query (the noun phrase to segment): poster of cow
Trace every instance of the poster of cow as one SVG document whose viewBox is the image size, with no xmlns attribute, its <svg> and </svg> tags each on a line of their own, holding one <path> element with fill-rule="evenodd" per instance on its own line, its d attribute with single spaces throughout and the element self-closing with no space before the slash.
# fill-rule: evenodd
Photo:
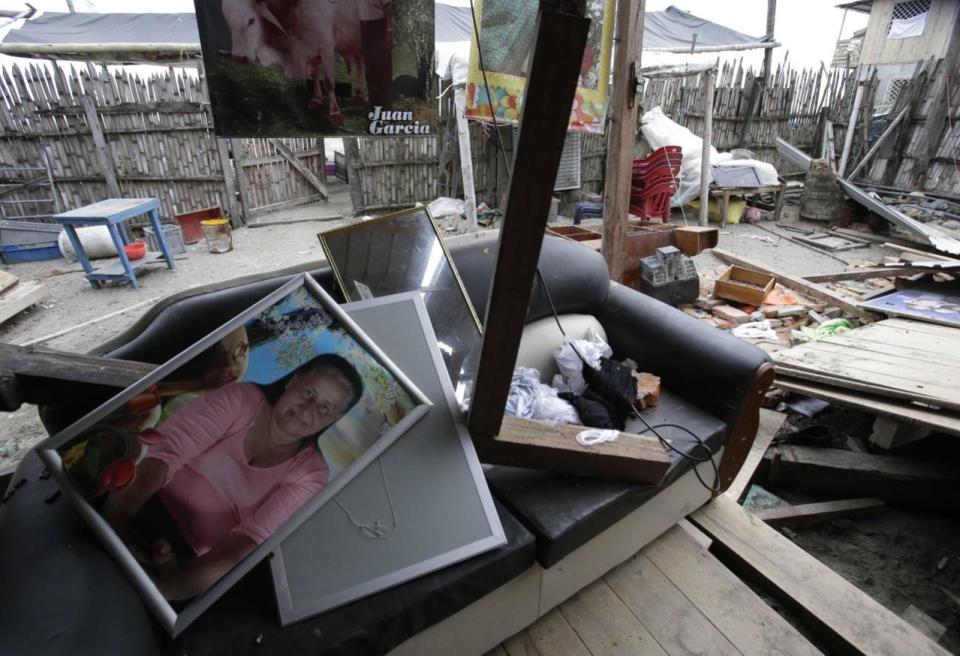
<svg viewBox="0 0 960 656">
<path fill-rule="evenodd" d="M 425 136 L 435 134 L 436 106 L 427 100 L 435 95 L 431 68 L 434 46 L 434 0 L 195 0 L 205 72 L 217 135 L 237 137 L 268 137 L 322 135 Z"/>
</svg>

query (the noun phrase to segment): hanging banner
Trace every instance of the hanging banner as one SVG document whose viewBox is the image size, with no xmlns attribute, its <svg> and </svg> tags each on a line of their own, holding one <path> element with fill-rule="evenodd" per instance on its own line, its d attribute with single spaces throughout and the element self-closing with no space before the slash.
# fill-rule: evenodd
<svg viewBox="0 0 960 656">
<path fill-rule="evenodd" d="M 539 3 L 526 0 L 474 0 L 479 19 L 480 45 L 489 93 L 481 69 L 476 37 L 472 39 L 467 85 L 465 114 L 468 118 L 491 121 L 491 106 L 498 122 L 518 124 L 525 85 L 536 34 L 536 20 Z M 604 0 L 588 0 L 587 15 L 592 21 L 581 66 L 581 72 L 570 120 L 570 130 L 603 133 L 609 84 L 615 3 Z"/>
<path fill-rule="evenodd" d="M 428 136 L 436 133 L 437 114 L 432 72 L 434 45 L 434 0 L 195 0 L 207 87 L 213 112 L 216 135 L 238 137 L 270 137 L 323 135 Z"/>
</svg>

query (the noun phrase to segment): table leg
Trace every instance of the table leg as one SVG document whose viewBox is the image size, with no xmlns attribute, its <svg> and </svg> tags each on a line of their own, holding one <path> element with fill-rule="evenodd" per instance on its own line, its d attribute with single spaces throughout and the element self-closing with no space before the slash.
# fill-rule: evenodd
<svg viewBox="0 0 960 656">
<path fill-rule="evenodd" d="M 83 248 L 75 227 L 70 224 L 64 224 L 64 229 L 70 242 L 74 249 L 76 256 L 80 263 L 84 271 L 88 274 L 92 272 L 93 266 L 87 257 Z M 94 281 L 89 281 L 92 287 L 96 289 L 100 286 Z"/>
<path fill-rule="evenodd" d="M 149 213 L 151 225 L 152 225 L 162 253 L 169 269 L 175 270 L 175 266 L 173 258 L 170 252 L 163 233 L 157 209 L 153 209 Z"/>
<path fill-rule="evenodd" d="M 137 280 L 132 266 L 125 253 L 123 241 L 115 224 L 110 224 L 108 227 L 113 241 L 118 251 L 118 254 L 126 274 L 133 288 L 138 288 L 139 284 Z"/>
</svg>

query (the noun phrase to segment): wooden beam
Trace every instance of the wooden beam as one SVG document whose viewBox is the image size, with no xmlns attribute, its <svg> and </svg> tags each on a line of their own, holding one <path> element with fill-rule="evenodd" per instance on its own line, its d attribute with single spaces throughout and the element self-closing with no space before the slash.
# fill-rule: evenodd
<svg viewBox="0 0 960 656">
<path fill-rule="evenodd" d="M 278 139 L 273 138 L 269 139 L 271 144 L 284 159 L 312 186 L 322 195 L 324 199 L 328 199 L 328 192 L 327 185 L 321 180 L 300 161 L 294 152 L 290 149 Z"/>
<path fill-rule="evenodd" d="M 484 441 L 478 448 L 478 456 L 484 463 L 545 469 L 555 472 L 620 480 L 651 485 L 658 483 L 669 468 L 671 460 L 669 453 L 655 436 L 621 433 L 616 441 L 586 447 L 577 443 L 576 436 L 586 428 L 582 426 L 536 421 L 504 415 L 500 434 L 493 441 Z"/>
<path fill-rule="evenodd" d="M 861 308 L 854 302 L 819 284 L 810 282 L 800 277 L 783 274 L 773 270 L 769 267 L 743 257 L 715 248 L 711 252 L 718 257 L 728 262 L 767 273 L 775 276 L 781 284 L 833 305 L 837 306 L 845 311 L 857 316 L 872 316 L 869 312 Z"/>
<path fill-rule="evenodd" d="M 799 526 L 811 526 L 832 519 L 842 517 L 856 517 L 875 514 L 887 506 L 882 500 L 875 498 L 859 498 L 835 501 L 776 507 L 753 511 L 753 515 L 773 527 L 778 528 L 784 526 L 792 527 Z"/>
<path fill-rule="evenodd" d="M 624 273 L 625 237 L 628 219 L 632 180 L 632 162 L 637 129 L 636 72 L 640 68 L 645 0 L 619 0 L 616 4 L 616 48 L 614 54 L 613 79 L 613 93 L 607 110 L 607 153 L 604 198 L 602 254 L 607 264 L 612 280 L 622 281 Z"/>
<path fill-rule="evenodd" d="M 836 449 L 798 446 L 773 447 L 767 452 L 758 470 L 758 479 L 768 486 L 788 485 L 802 492 L 830 498 L 877 497 L 892 505 L 950 512 L 960 511 L 960 499 L 956 494 L 960 481 L 960 469 L 948 461 L 910 459 L 888 455 L 865 454 Z"/>
<path fill-rule="evenodd" d="M 19 277 L 5 270 L 0 270 L 0 294 L 2 294 L 19 283 Z"/>
<path fill-rule="evenodd" d="M 126 388 L 154 370 L 157 365 L 98 356 L 70 353 L 36 346 L 26 347 L 10 344 L 0 343 L 0 370 L 19 375 L 25 375 L 83 383 L 95 384 Z"/>
<path fill-rule="evenodd" d="M 699 226 L 704 227 L 708 225 L 709 198 L 709 186 L 712 175 L 710 167 L 711 151 L 713 110 L 715 87 L 715 70 L 708 70 L 703 75 L 705 91 L 704 110 L 704 123 L 700 173 L 700 191 Z M 727 222 L 724 213 L 726 208 L 722 206 L 720 221 L 722 227 Z"/>
<path fill-rule="evenodd" d="M 47 296 L 47 287 L 40 281 L 22 281 L 0 297 L 0 324 L 13 317 L 25 309 L 37 303 Z"/>
<path fill-rule="evenodd" d="M 348 171 L 347 175 L 353 209 L 353 215 L 356 216 L 365 210 L 360 171 L 362 164 L 359 147 L 359 138 L 347 137 L 343 141 Z"/>
<path fill-rule="evenodd" d="M 857 117 L 864 94 L 864 86 L 865 82 L 862 81 L 858 83 L 849 119 L 847 123 L 841 157 L 837 170 L 839 176 L 843 177 L 847 166 L 854 137 Z"/>
<path fill-rule="evenodd" d="M 933 273 L 941 270 L 930 266 L 917 266 L 915 262 L 911 265 L 856 269 L 832 274 L 818 274 L 803 276 L 803 280 L 813 283 L 859 280 L 894 277 L 902 275 L 923 272 Z"/>
<path fill-rule="evenodd" d="M 762 461 L 764 455 L 782 426 L 786 419 L 786 414 L 762 408 L 759 412 L 759 426 L 756 437 L 742 466 L 733 481 L 724 493 L 740 503 L 745 496 L 756 469 Z"/>
<path fill-rule="evenodd" d="M 84 95 L 80 97 L 85 111 L 86 120 L 94 141 L 96 158 L 106 181 L 106 185 L 110 196 L 117 198 L 122 197 L 116 173 L 116 169 L 110 148 L 106 141 L 96 108 L 90 96 Z"/>
<path fill-rule="evenodd" d="M 829 644 L 831 653 L 910 655 L 915 656 L 947 656 L 948 652 L 931 641 L 909 624 L 775 530 L 742 508 L 731 498 L 721 495 L 691 515 L 690 519 L 714 540 L 713 553 L 730 566 L 746 572 L 763 586 L 773 591 L 801 614 L 810 628 Z"/>
<path fill-rule="evenodd" d="M 468 420 L 468 425 L 476 443 L 492 440 L 499 432 L 533 285 L 556 178 L 590 23 L 584 16 L 585 7 L 580 3 L 576 15 L 541 6 L 537 22 L 537 35 L 524 97 L 517 145 L 488 300 L 480 358 Z"/>
<path fill-rule="evenodd" d="M 852 180 L 860 172 L 878 151 L 885 142 L 895 131 L 897 127 L 910 110 L 910 106 L 906 105 L 873 144 L 861 160 L 851 172 L 845 178 Z"/>
</svg>

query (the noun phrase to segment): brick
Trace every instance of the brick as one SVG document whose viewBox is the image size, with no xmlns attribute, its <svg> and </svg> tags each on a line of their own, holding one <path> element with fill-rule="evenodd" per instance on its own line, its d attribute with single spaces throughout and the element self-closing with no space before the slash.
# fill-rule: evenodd
<svg viewBox="0 0 960 656">
<path fill-rule="evenodd" d="M 740 324 L 750 322 L 750 315 L 734 307 L 727 305 L 722 305 L 714 308 L 713 313 L 714 315 L 723 320 L 733 324 Z"/>
<path fill-rule="evenodd" d="M 659 377 L 649 373 L 635 371 L 631 373 L 637 382 L 637 405 L 639 409 L 658 405 L 661 388 Z"/>
</svg>

